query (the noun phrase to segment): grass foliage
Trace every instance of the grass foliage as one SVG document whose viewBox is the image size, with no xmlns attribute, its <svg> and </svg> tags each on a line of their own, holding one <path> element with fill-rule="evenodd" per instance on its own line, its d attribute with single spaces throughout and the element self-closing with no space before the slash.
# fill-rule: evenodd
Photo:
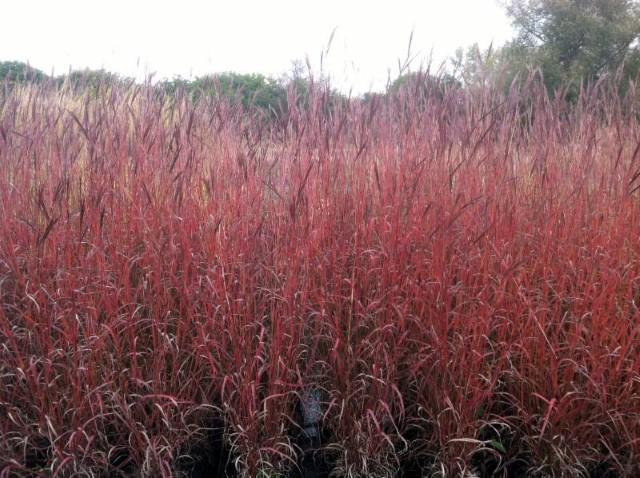
<svg viewBox="0 0 640 478">
<path fill-rule="evenodd" d="M 585 86 L 573 103 L 548 96 L 540 79 L 535 77 L 507 93 L 491 86 L 441 88 L 436 82 L 412 81 L 388 96 L 328 105 L 328 93 L 314 89 L 303 106 L 290 89 L 286 117 L 268 124 L 239 105 L 212 98 L 192 103 L 189 95 L 168 95 L 148 85 L 106 84 L 84 90 L 67 84 L 20 85 L 0 91 L 0 476 L 187 476 L 190 464 L 208 449 L 214 427 L 232 454 L 232 467 L 242 476 L 286 476 L 299 463 L 300 398 L 313 389 L 321 396 L 323 450 L 337 477 L 389 477 L 409 468 L 421 476 L 586 476 L 598 472 L 630 477 L 640 474 L 640 129 L 634 87 L 622 98 L 613 80 Z"/>
</svg>

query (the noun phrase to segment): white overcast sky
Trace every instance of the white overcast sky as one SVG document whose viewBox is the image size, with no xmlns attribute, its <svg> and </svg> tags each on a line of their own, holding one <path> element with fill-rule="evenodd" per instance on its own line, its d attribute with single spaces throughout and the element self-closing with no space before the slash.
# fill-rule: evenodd
<svg viewBox="0 0 640 478">
<path fill-rule="evenodd" d="M 330 75 L 334 86 L 360 92 L 385 87 L 389 72 L 397 75 L 397 61 L 406 55 L 410 34 L 414 31 L 412 53 L 418 55 L 415 66 L 432 53 L 435 62 L 440 63 L 453 54 L 456 48 L 477 42 L 483 47 L 501 44 L 512 36 L 510 24 L 497 0 L 448 0 L 340 1 L 274 0 L 180 1 L 112 0 L 108 1 L 78 0 L 2 0 L 0 4 L 3 19 L 0 31 L 0 59 L 25 61 L 47 72 L 64 73 L 71 68 L 100 68 L 140 78 L 151 72 L 158 78 L 189 77 L 220 71 L 258 72 L 277 77 L 291 69 L 292 61 L 309 57 L 314 70 L 319 68 L 320 56 L 335 28 L 332 45 L 324 64 L 324 71 Z"/>
</svg>

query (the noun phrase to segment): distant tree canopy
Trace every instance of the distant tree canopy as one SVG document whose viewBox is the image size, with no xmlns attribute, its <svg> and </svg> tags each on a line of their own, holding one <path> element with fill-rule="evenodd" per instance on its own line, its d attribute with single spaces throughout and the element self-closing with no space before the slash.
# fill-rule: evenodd
<svg viewBox="0 0 640 478">
<path fill-rule="evenodd" d="M 27 83 L 35 83 L 47 80 L 51 80 L 59 85 L 66 84 L 75 87 L 91 87 L 95 88 L 101 85 L 106 86 L 120 83 L 125 84 L 135 80 L 102 69 L 96 70 L 88 69 L 76 70 L 72 70 L 67 73 L 53 77 L 36 68 L 31 67 L 28 63 L 13 61 L 0 61 L 0 80 L 14 84 Z"/>
<path fill-rule="evenodd" d="M 277 112 L 282 102 L 286 100 L 286 89 L 275 80 L 260 74 L 243 74 L 231 72 L 226 72 L 199 77 L 193 80 L 187 80 L 180 78 L 164 81 L 159 84 L 167 93 L 174 94 L 179 90 L 186 92 L 195 100 L 203 96 L 217 96 L 236 99 L 240 101 L 245 108 L 252 106 L 265 110 Z"/>
<path fill-rule="evenodd" d="M 73 70 L 66 74 L 56 77 L 56 80 L 59 84 L 66 83 L 74 87 L 89 87 L 96 88 L 100 86 L 107 86 L 117 84 L 124 84 L 135 81 L 132 78 L 124 77 L 106 70 L 102 69 L 95 70 L 91 69 L 83 69 L 81 70 Z"/>
<path fill-rule="evenodd" d="M 175 78 L 158 82 L 157 89 L 171 96 L 181 93 L 188 95 L 194 102 L 202 98 L 223 98 L 238 102 L 246 110 L 252 109 L 271 118 L 277 118 L 288 111 L 292 100 L 299 107 L 306 107 L 310 104 L 308 100 L 313 82 L 312 78 L 298 70 L 276 79 L 258 73 L 244 74 L 232 72 L 217 73 L 192 79 Z M 136 80 L 101 69 L 97 70 L 88 69 L 73 70 L 65 74 L 53 77 L 22 62 L 5 61 L 0 63 L 0 82 L 12 84 L 30 83 L 49 80 L 54 84 L 69 87 L 76 91 L 85 91 L 87 88 L 94 93 L 114 85 L 124 86 L 133 84 Z M 317 85 L 329 93 L 329 106 L 345 100 L 344 96 L 325 85 Z"/>
<path fill-rule="evenodd" d="M 298 106 L 307 106 L 312 80 L 298 72 L 276 79 L 258 73 L 244 74 L 232 72 L 224 72 L 198 77 L 193 80 L 178 78 L 160 82 L 160 86 L 166 93 L 173 94 L 182 91 L 190 96 L 195 101 L 204 97 L 217 97 L 226 98 L 238 101 L 246 109 L 253 108 L 272 117 L 278 117 L 289 109 L 289 102 L 294 100 Z M 331 101 L 337 101 L 344 98 L 340 93 L 330 89 Z"/>
<path fill-rule="evenodd" d="M 620 72 L 624 78 L 635 78 L 640 71 L 640 3 L 636 0 L 508 0 L 505 6 L 516 33 L 515 38 L 499 49 L 483 52 L 475 45 L 466 52 L 459 51 L 456 61 L 463 64 L 462 73 L 465 83 L 485 80 L 489 74 L 497 74 L 508 84 L 518 75 L 524 76 L 528 70 L 540 69 L 549 90 L 554 90 L 562 84 L 573 82 L 575 86 L 581 81 L 598 80 L 603 74 Z"/>
<path fill-rule="evenodd" d="M 406 89 L 417 91 L 436 93 L 441 96 L 449 89 L 460 87 L 461 83 L 451 73 L 442 73 L 434 75 L 423 71 L 416 71 L 403 74 L 390 83 L 387 89 L 387 94 L 394 94 Z"/>
<path fill-rule="evenodd" d="M 591 80 L 622 67 L 627 75 L 637 75 L 640 58 L 638 40 L 640 36 L 640 10 L 638 2 L 630 0 L 512 0 L 507 7 L 507 11 L 517 32 L 517 36 L 510 47 L 516 49 L 510 54 L 524 52 L 529 53 L 532 63 L 540 65 L 548 85 L 552 87 L 566 80 L 579 79 Z"/>
<path fill-rule="evenodd" d="M 29 81 L 36 82 L 47 78 L 47 75 L 42 71 L 32 67 L 26 63 L 15 61 L 4 61 L 0 63 L 0 81 L 6 81 L 12 83 L 21 83 Z"/>
<path fill-rule="evenodd" d="M 412 86 L 415 92 L 436 91 L 443 93 L 449 88 L 456 86 L 470 87 L 488 81 L 508 88 L 516 78 L 525 78 L 532 69 L 541 71 L 547 88 L 552 92 L 562 85 L 572 84 L 574 96 L 581 82 L 596 80 L 609 73 L 619 73 L 622 80 L 635 79 L 640 75 L 640 0 L 502 0 L 515 30 L 515 37 L 500 48 L 483 51 L 476 45 L 456 53 L 453 72 L 434 76 L 424 72 L 402 74 L 389 85 L 384 95 L 395 94 Z M 191 80 L 179 78 L 161 81 L 158 86 L 166 93 L 174 95 L 180 90 L 195 100 L 205 97 L 218 97 L 236 100 L 246 109 L 253 108 L 272 117 L 287 111 L 292 101 L 299 106 L 308 106 L 308 96 L 313 82 L 297 65 L 291 75 L 275 79 L 258 73 L 246 74 L 227 72 L 207 75 Z M 132 78 L 124 78 L 104 70 L 80 70 L 56 77 L 56 82 L 77 86 L 88 85 L 96 88 L 100 85 L 134 82 Z M 23 62 L 0 62 L 0 81 L 14 83 L 39 81 L 49 78 L 45 73 Z M 336 91 L 327 90 L 330 95 L 330 106 L 346 99 Z M 369 93 L 362 98 L 365 102 L 380 95 Z"/>
</svg>

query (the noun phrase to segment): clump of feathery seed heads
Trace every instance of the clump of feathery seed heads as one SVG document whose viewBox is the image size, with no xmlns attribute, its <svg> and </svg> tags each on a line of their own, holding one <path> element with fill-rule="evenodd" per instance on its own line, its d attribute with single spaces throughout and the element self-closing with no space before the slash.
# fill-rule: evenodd
<svg viewBox="0 0 640 478">
<path fill-rule="evenodd" d="M 327 104 L 327 94 L 314 89 L 303 108 L 292 93 L 285 117 L 270 123 L 227 102 L 164 96 L 148 85 L 104 85 L 99 89 L 46 85 L 6 88 L 0 94 L 0 471 L 2 477 L 48 472 L 62 476 L 180 476 L 180 463 L 204 442 L 213 423 L 221 424 L 236 470 L 247 477 L 294 470 L 301 452 L 294 438 L 301 428 L 295 415 L 301 397 L 312 387 L 322 397 L 324 450 L 343 476 L 390 476 L 410 464 L 436 476 L 524 472 L 532 475 L 583 476 L 600 466 L 627 477 L 640 473 L 640 363 L 638 309 L 640 298 L 640 133 L 634 96 L 621 97 L 610 81 L 584 88 L 575 103 L 549 98 L 536 77 L 523 86 L 504 93 L 489 86 L 465 90 L 417 82 L 388 97 Z"/>
</svg>

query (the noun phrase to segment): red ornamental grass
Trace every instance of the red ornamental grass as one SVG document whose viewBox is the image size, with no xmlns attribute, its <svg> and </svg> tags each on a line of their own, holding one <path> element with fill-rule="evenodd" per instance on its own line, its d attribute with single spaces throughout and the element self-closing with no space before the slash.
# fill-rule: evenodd
<svg viewBox="0 0 640 478">
<path fill-rule="evenodd" d="M 160 94 L 150 85 L 101 85 L 98 89 L 48 85 L 5 88 L 0 97 L 0 476 L 187 476 L 197 460 L 211 460 L 216 442 L 228 450 L 231 469 L 245 477 L 294 472 L 302 458 L 300 404 L 311 391 L 323 410 L 319 426 L 323 454 L 337 476 L 386 476 L 419 471 L 425 476 L 584 476 L 602 469 L 623 477 L 640 474 L 640 352 L 638 348 L 640 292 L 640 130 L 632 87 L 624 98 L 609 81 L 584 88 L 575 102 L 549 97 L 536 78 L 506 93 L 486 85 L 478 89 L 442 88 L 435 82 L 415 82 L 388 96 L 334 103 L 319 86 L 301 103 L 292 91 L 286 116 L 273 123 L 233 103 Z"/>
</svg>

